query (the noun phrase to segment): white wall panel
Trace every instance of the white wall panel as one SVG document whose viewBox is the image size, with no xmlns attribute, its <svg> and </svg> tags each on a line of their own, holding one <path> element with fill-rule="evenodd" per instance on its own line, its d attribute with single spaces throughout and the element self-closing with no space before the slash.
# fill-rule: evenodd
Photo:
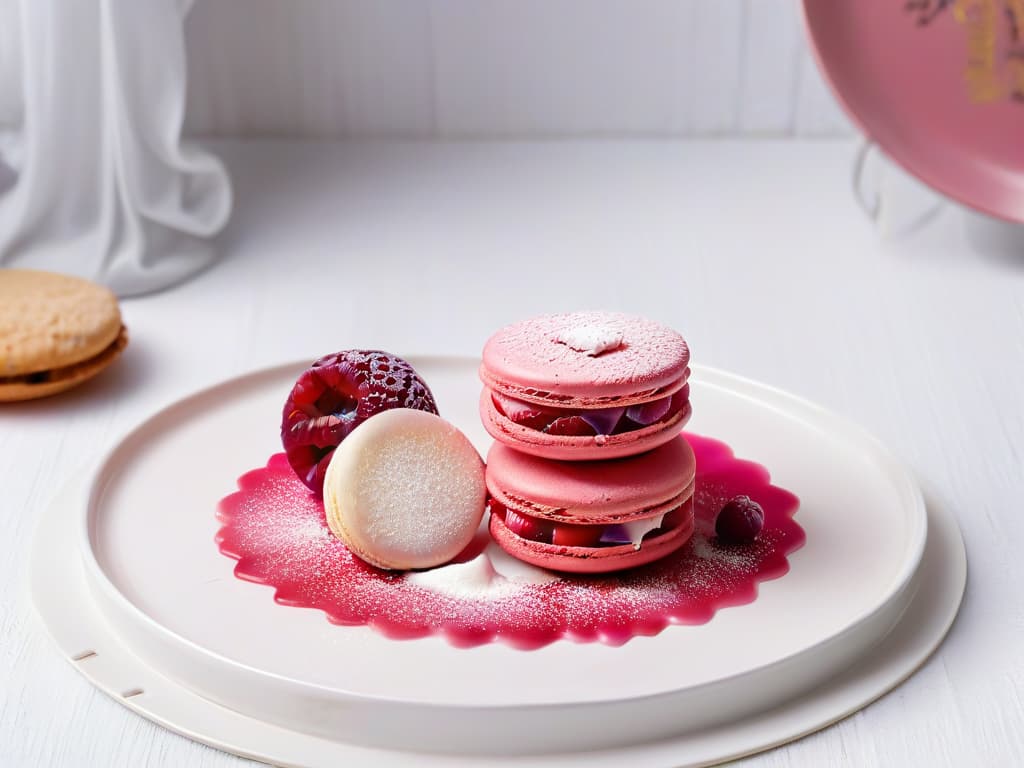
<svg viewBox="0 0 1024 768">
<path fill-rule="evenodd" d="M 669 133 L 672 127 L 672 101 L 686 43 L 687 4 L 672 0 L 439 0 L 432 5 L 438 128 L 443 135 L 472 135 Z"/>
<path fill-rule="evenodd" d="M 677 93 L 687 106 L 688 119 L 680 128 L 683 133 L 699 135 L 729 135 L 735 131 L 742 96 L 740 76 L 745 50 L 742 44 L 745 22 L 742 3 L 735 0 L 712 2 L 705 0 L 688 0 L 691 12 L 684 44 L 690 52 L 688 66 L 676 75 Z"/>
<path fill-rule="evenodd" d="M 796 105 L 799 94 L 797 90 L 802 64 L 809 59 L 800 21 L 793 11 L 794 3 L 790 0 L 744 0 L 744 12 L 742 66 L 740 73 L 740 91 L 739 114 L 736 129 L 738 133 L 791 133 L 797 129 Z"/>
<path fill-rule="evenodd" d="M 853 129 L 824 85 L 805 43 L 796 0 L 197 0 L 187 21 L 189 65 L 188 130 L 195 134 L 312 137 L 505 137 L 751 135 L 801 136 L 846 135 Z M 20 113 L 14 0 L 0 0 L 0 127 L 14 123 Z"/>
<path fill-rule="evenodd" d="M 432 94 L 433 82 L 427 5 L 409 0 L 198 0 L 187 21 L 187 43 L 190 69 L 188 127 L 194 133 L 328 137 L 347 135 L 429 135 L 433 130 Z"/>
<path fill-rule="evenodd" d="M 825 84 L 819 71 L 809 52 L 799 61 L 798 84 L 795 101 L 795 131 L 797 135 L 809 136 L 830 135 L 853 132 L 852 125 Z"/>
</svg>

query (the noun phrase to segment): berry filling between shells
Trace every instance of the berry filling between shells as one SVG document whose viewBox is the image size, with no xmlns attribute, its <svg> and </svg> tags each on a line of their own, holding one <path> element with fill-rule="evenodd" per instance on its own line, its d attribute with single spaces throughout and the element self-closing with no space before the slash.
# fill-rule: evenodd
<svg viewBox="0 0 1024 768">
<path fill-rule="evenodd" d="M 668 422 L 680 414 L 688 406 L 690 389 L 687 384 L 673 394 L 648 402 L 627 407 L 620 406 L 591 409 L 553 408 L 524 401 L 491 391 L 491 396 L 495 409 L 514 423 L 548 434 L 566 436 L 578 436 L 617 435 L 645 428 L 655 424 Z"/>
<path fill-rule="evenodd" d="M 663 514 L 619 524 L 585 524 L 556 522 L 531 516 L 509 508 L 492 499 L 490 503 L 491 514 L 499 517 L 510 531 L 523 539 L 558 546 L 599 548 L 632 545 L 634 549 L 640 549 L 646 539 L 656 537 L 681 526 L 692 513 L 692 502 L 687 502 Z"/>
</svg>

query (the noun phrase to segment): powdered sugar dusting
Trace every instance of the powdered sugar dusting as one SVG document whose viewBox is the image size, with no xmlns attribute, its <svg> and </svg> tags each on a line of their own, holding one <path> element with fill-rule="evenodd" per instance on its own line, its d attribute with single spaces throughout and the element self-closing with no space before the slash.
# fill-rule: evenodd
<svg viewBox="0 0 1024 768">
<path fill-rule="evenodd" d="M 621 329 L 609 325 L 593 322 L 586 323 L 571 324 L 559 331 L 555 337 L 555 341 L 566 345 L 572 349 L 594 357 L 598 356 L 605 352 L 617 349 L 623 344 L 623 333 Z"/>
<path fill-rule="evenodd" d="M 482 375 L 488 385 L 497 390 L 529 402 L 547 401 L 558 402 L 560 398 L 579 398 L 610 401 L 634 394 L 653 396 L 669 386 L 677 387 L 685 376 L 689 358 L 689 349 L 683 337 L 671 328 L 646 318 L 621 313 L 601 312 L 578 312 L 548 315 L 519 322 L 501 329 L 490 337 L 484 346 Z M 615 348 L 607 347 L 603 354 L 580 354 L 580 347 L 596 349 L 615 335 Z M 585 329 L 601 329 L 599 334 Z"/>
<path fill-rule="evenodd" d="M 496 571 L 489 555 L 485 551 L 468 562 L 450 564 L 431 570 L 409 574 L 405 577 L 411 583 L 437 593 L 464 600 L 494 600 L 509 596 L 519 589 L 520 585 L 506 578 Z"/>
<path fill-rule="evenodd" d="M 421 562 L 437 555 L 440 547 L 448 546 L 448 557 L 452 555 L 451 541 L 457 550 L 470 536 L 480 518 L 485 493 L 481 460 L 465 439 L 453 440 L 454 428 L 428 430 L 406 429 L 373 442 L 369 448 L 364 449 L 355 474 L 343 481 L 357 486 L 361 507 L 366 511 L 362 516 L 364 534 L 368 544 L 400 562 Z M 392 411 L 396 421 L 413 416 L 399 411 Z M 449 471 L 437 471 L 440 466 L 450 466 Z"/>
<path fill-rule="evenodd" d="M 472 646 L 498 640 L 520 648 L 535 648 L 560 639 L 621 644 L 633 636 L 656 634 L 670 624 L 706 623 L 719 608 L 753 601 L 760 581 L 781 576 L 788 570 L 786 555 L 804 543 L 804 533 L 792 518 L 798 506 L 796 496 L 768 482 L 768 473 L 760 465 L 735 459 L 725 443 L 688 435 L 697 457 L 696 531 L 691 541 L 677 552 L 650 565 L 617 574 L 587 577 L 556 577 L 547 582 L 500 573 L 501 559 L 482 534 L 457 561 L 468 568 L 454 566 L 408 575 L 378 570 L 354 557 L 327 529 L 321 503 L 298 481 L 282 455 L 273 456 L 267 465 L 240 478 L 239 491 L 223 500 L 218 514 L 223 524 L 217 539 L 223 553 L 238 560 L 234 571 L 240 578 L 274 586 L 277 603 L 322 609 L 334 624 L 367 624 L 389 637 L 411 638 L 440 633 L 456 646 Z M 714 517 L 724 500 L 741 493 L 760 501 L 765 511 L 765 527 L 755 544 L 742 548 L 720 546 L 713 536 Z"/>
</svg>

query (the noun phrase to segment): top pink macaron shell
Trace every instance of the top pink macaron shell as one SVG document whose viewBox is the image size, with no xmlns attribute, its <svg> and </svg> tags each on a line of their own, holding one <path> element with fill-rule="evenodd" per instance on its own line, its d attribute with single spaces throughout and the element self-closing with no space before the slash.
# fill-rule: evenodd
<svg viewBox="0 0 1024 768">
<path fill-rule="evenodd" d="M 585 462 L 562 462 L 532 456 L 495 442 L 487 455 L 486 482 L 490 494 L 503 503 L 512 501 L 529 506 L 531 516 L 591 524 L 609 523 L 640 516 L 647 512 L 658 514 L 669 510 L 657 508 L 678 499 L 681 503 L 692 489 L 696 467 L 694 452 L 682 435 L 649 452 L 630 458 Z"/>
<path fill-rule="evenodd" d="M 617 404 L 626 405 L 673 393 L 684 385 L 690 351 L 682 336 L 664 325 L 642 317 L 610 312 L 577 312 L 542 316 L 513 324 L 497 331 L 485 344 L 480 374 L 485 384 L 498 391 L 529 402 L 568 407 L 599 407 Z M 558 340 L 573 329 L 599 327 L 621 334 L 621 342 L 616 348 L 590 355 Z"/>
</svg>

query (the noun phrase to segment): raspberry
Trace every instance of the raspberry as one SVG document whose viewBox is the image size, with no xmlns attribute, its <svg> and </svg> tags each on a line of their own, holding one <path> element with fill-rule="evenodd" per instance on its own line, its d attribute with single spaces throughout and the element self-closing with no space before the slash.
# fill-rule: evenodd
<svg viewBox="0 0 1024 768">
<path fill-rule="evenodd" d="M 606 526 L 601 525 L 573 524 L 560 523 L 554 525 L 552 539 L 552 543 L 559 546 L 578 547 L 598 547 Z"/>
<path fill-rule="evenodd" d="M 548 409 L 494 393 L 492 393 L 492 400 L 497 410 L 508 418 L 514 423 L 538 430 L 542 430 L 553 420 L 557 417 L 557 413 Z"/>
<path fill-rule="evenodd" d="M 580 416 L 573 415 L 571 416 L 564 416 L 556 419 L 543 430 L 549 434 L 565 436 L 593 436 L 598 434 L 596 429 Z"/>
<path fill-rule="evenodd" d="M 716 519 L 715 530 L 720 541 L 725 544 L 743 545 L 752 543 L 763 528 L 764 520 L 764 515 L 762 507 L 746 495 L 739 495 L 728 501 L 721 509 Z"/>
<path fill-rule="evenodd" d="M 504 509 L 504 521 L 510 531 L 523 538 L 544 543 L 551 543 L 553 524 L 522 514 L 510 509 Z"/>
<path fill-rule="evenodd" d="M 298 378 L 284 406 L 281 427 L 282 442 L 290 464 L 302 482 L 317 494 L 322 493 L 324 474 L 336 447 L 363 421 L 382 411 L 394 408 L 410 408 L 438 414 L 433 396 L 426 384 L 408 362 L 384 351 L 347 350 L 320 358 Z"/>
</svg>

